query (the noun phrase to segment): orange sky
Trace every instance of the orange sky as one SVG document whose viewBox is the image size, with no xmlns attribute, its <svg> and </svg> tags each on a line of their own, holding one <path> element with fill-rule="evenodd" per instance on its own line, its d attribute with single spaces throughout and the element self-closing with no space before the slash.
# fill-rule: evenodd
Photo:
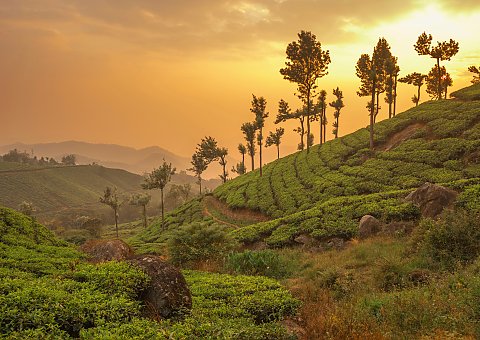
<svg viewBox="0 0 480 340">
<path fill-rule="evenodd" d="M 18 142 L 31 143 L 70 140 L 119 144 L 137 147 L 158 145 L 184 156 L 190 156 L 199 140 L 206 135 L 212 135 L 238 159 L 236 147 L 242 140 L 240 125 L 254 116 L 249 112 L 251 93 L 266 97 L 270 114 L 266 127 L 267 132 L 275 128 L 273 122 L 279 99 L 284 98 L 295 108 L 301 104 L 293 95 L 296 86 L 283 79 L 279 72 L 285 61 L 285 49 L 300 30 L 311 30 L 326 49 L 330 50 L 332 62 L 327 76 L 318 81 L 319 88 L 327 89 L 331 101 L 333 88 L 339 86 L 344 92 L 345 107 L 340 116 L 340 136 L 367 125 L 366 98 L 359 98 L 355 92 L 360 83 L 355 75 L 355 64 L 361 53 L 371 53 L 379 37 L 384 36 L 391 45 L 393 54 L 398 56 L 402 75 L 415 71 L 427 73 L 434 63 L 432 59 L 416 55 L 413 45 L 418 35 L 424 31 L 434 36 L 434 41 L 455 38 L 460 44 L 460 53 L 449 62 L 444 63 L 454 79 L 453 90 L 468 85 L 471 77 L 465 69 L 470 65 L 480 66 L 480 45 L 477 40 L 480 29 L 480 2 L 476 0 L 399 1 L 347 0 L 330 1 L 296 0 L 223 1 L 217 0 L 138 1 L 116 0 L 0 0 L 0 109 L 1 125 L 0 144 Z M 287 129 L 281 153 L 292 152 L 298 142 L 293 123 L 282 125 Z M 401 84 L 399 88 L 399 112 L 411 106 L 410 99 L 415 92 L 412 86 Z M 266 162 L 275 157 L 275 149 L 266 151 Z M 383 110 L 378 118 L 383 119 L 387 113 Z M 332 109 L 326 112 L 332 122 Z"/>
</svg>

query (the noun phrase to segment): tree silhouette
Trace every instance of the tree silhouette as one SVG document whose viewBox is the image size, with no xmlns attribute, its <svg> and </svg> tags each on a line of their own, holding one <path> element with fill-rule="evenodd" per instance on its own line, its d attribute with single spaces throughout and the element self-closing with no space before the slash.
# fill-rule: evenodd
<svg viewBox="0 0 480 340">
<path fill-rule="evenodd" d="M 427 77 L 428 76 L 420 73 L 414 72 L 415 73 L 408 74 L 404 77 L 401 78 L 397 81 L 404 83 L 413 85 L 417 87 L 417 93 L 412 99 L 413 103 L 417 106 L 418 106 L 420 99 L 421 92 L 421 88 L 424 84 L 424 82 Z"/>
<path fill-rule="evenodd" d="M 447 98 L 448 87 L 453 85 L 453 82 L 451 78 L 449 73 L 447 73 L 446 69 L 443 65 L 439 71 L 436 64 L 430 71 L 426 79 L 427 88 L 426 91 L 432 99 L 437 99 Z M 438 84 L 438 74 L 440 74 L 440 84 Z M 438 90 L 440 87 L 440 97 L 438 97 Z"/>
<path fill-rule="evenodd" d="M 372 149 L 373 151 L 374 143 L 373 139 L 374 135 L 374 129 L 373 127 L 374 123 L 376 83 L 377 75 L 377 71 L 373 61 L 368 54 L 362 54 L 357 62 L 356 69 L 356 75 L 360 78 L 361 82 L 360 87 L 356 94 L 361 97 L 366 96 L 371 96 L 371 99 L 368 104 L 367 107 L 369 111 L 370 120 L 369 129 L 369 139 L 370 149 Z"/>
<path fill-rule="evenodd" d="M 247 152 L 247 148 L 241 142 L 238 146 L 238 150 L 242 156 L 242 168 L 244 169 L 244 173 L 243 171 L 244 174 L 246 169 L 245 164 L 245 155 Z"/>
<path fill-rule="evenodd" d="M 201 196 L 202 192 L 202 180 L 201 176 L 203 172 L 207 169 L 209 163 L 205 160 L 201 153 L 197 151 L 192 155 L 192 159 L 191 161 L 192 167 L 186 170 L 194 172 L 198 180 L 199 188 L 199 192 Z"/>
<path fill-rule="evenodd" d="M 277 149 L 277 159 L 279 159 L 280 155 L 280 149 L 281 139 L 283 136 L 285 131 L 284 128 L 277 128 L 274 132 L 270 132 L 268 137 L 267 137 L 265 146 L 268 147 L 273 146 L 271 145 L 276 145 Z"/>
<path fill-rule="evenodd" d="M 164 160 L 162 165 L 159 168 L 155 169 L 150 173 L 145 175 L 144 179 L 145 183 L 142 184 L 142 188 L 149 190 L 156 189 L 160 189 L 161 195 L 161 207 L 162 227 L 164 227 L 164 188 L 171 180 L 172 175 L 174 175 L 176 170 L 171 163 L 166 163 Z"/>
<path fill-rule="evenodd" d="M 389 106 L 389 118 L 395 116 L 396 112 L 396 92 L 398 77 L 400 70 L 399 66 L 397 64 L 398 58 L 392 56 L 385 61 L 385 73 L 386 77 L 385 84 L 385 88 L 386 92 L 385 101 Z M 391 109 L 393 104 L 393 110 Z"/>
<path fill-rule="evenodd" d="M 241 129 L 244 135 L 246 142 L 247 151 L 251 158 L 251 164 L 252 172 L 254 169 L 254 158 L 256 150 L 255 141 L 256 126 L 255 123 L 248 122 L 243 124 L 242 123 Z"/>
<path fill-rule="evenodd" d="M 469 66 L 468 69 L 468 71 L 473 73 L 473 79 L 471 81 L 472 84 L 475 84 L 480 83 L 480 67 L 478 68 L 475 66 Z"/>
<path fill-rule="evenodd" d="M 298 150 L 303 150 L 305 146 L 304 140 L 305 130 L 305 120 L 306 116 L 305 114 L 305 110 L 297 110 L 293 112 L 290 108 L 288 103 L 282 99 L 279 102 L 279 107 L 275 122 L 273 123 L 278 124 L 284 122 L 291 119 L 298 119 L 300 124 L 299 128 L 294 129 L 294 133 L 295 132 L 299 133 L 300 137 L 300 143 L 298 146 Z"/>
<path fill-rule="evenodd" d="M 63 165 L 72 166 L 76 165 L 76 156 L 74 154 L 70 154 L 62 157 L 61 162 Z"/>
<path fill-rule="evenodd" d="M 285 68 L 280 69 L 280 73 L 284 76 L 285 79 L 298 84 L 297 95 L 303 102 L 306 108 L 307 128 L 307 136 L 310 136 L 310 127 L 311 103 L 313 98 L 315 98 L 317 85 L 316 84 L 317 79 L 322 77 L 328 74 L 327 69 L 331 61 L 329 51 L 323 51 L 321 43 L 316 41 L 316 36 L 310 32 L 302 31 L 298 35 L 298 41 L 293 41 L 288 45 L 286 50 L 287 60 Z M 310 146 L 307 139 L 307 153 Z"/>
<path fill-rule="evenodd" d="M 329 105 L 335 109 L 334 114 L 335 121 L 333 124 L 334 130 L 333 128 L 333 133 L 336 139 L 337 137 L 338 139 L 339 122 L 339 118 L 341 109 L 344 107 L 343 98 L 343 93 L 337 86 L 337 88 L 333 90 L 333 93 L 335 97 L 336 95 L 336 100 L 330 103 Z"/>
<path fill-rule="evenodd" d="M 266 105 L 267 103 L 264 97 L 257 97 L 252 94 L 253 98 L 251 104 L 250 111 L 255 114 L 255 126 L 258 131 L 257 141 L 259 146 L 259 152 L 260 172 L 260 176 L 262 176 L 262 169 L 263 165 L 262 158 L 263 133 L 263 129 L 265 121 L 269 114 L 266 110 Z"/>
<path fill-rule="evenodd" d="M 318 112 L 318 118 L 320 126 L 320 144 L 324 143 L 326 139 L 326 128 L 327 122 L 326 115 L 327 101 L 326 99 L 327 93 L 324 89 L 319 92 L 318 100 L 316 108 Z"/>
<path fill-rule="evenodd" d="M 149 204 L 152 196 L 146 193 L 136 193 L 138 194 L 134 194 L 130 197 L 129 204 L 132 205 L 142 207 L 142 211 L 143 223 L 145 229 L 147 226 L 147 215 L 146 208 L 148 204 Z"/>
<path fill-rule="evenodd" d="M 219 176 L 221 178 L 223 183 L 225 183 L 227 181 L 228 177 L 228 171 L 226 170 L 226 166 L 227 162 L 226 157 L 228 153 L 228 149 L 227 149 L 223 147 L 217 149 L 217 156 L 219 160 L 220 165 L 222 166 L 223 172 L 223 174 Z"/>
<path fill-rule="evenodd" d="M 115 223 L 116 235 L 117 239 L 119 238 L 118 229 L 118 210 L 121 204 L 121 203 L 117 194 L 117 188 L 115 187 L 112 188 L 107 186 L 104 191 L 104 194 L 99 199 L 100 202 L 109 206 L 113 209 L 114 213 Z"/>
<path fill-rule="evenodd" d="M 449 61 L 452 57 L 458 53 L 459 49 L 459 43 L 450 38 L 450 41 L 437 42 L 437 46 L 432 46 L 432 42 L 433 38 L 431 34 L 428 35 L 424 32 L 419 36 L 415 45 L 413 46 L 419 55 L 427 55 L 436 60 L 436 64 L 437 78 L 436 82 L 437 88 L 437 94 L 434 98 L 438 99 L 442 99 L 442 92 L 444 92 L 442 88 L 441 73 L 440 61 Z"/>
</svg>

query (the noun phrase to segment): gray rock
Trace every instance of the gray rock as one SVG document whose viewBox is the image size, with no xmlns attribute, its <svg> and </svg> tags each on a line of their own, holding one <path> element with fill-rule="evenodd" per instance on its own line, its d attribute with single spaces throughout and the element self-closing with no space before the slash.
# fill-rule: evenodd
<svg viewBox="0 0 480 340">
<path fill-rule="evenodd" d="M 456 199 L 458 194 L 454 191 L 445 187 L 427 182 L 417 189 L 408 195 L 405 199 L 407 202 L 411 202 L 419 207 L 423 217 L 428 217 L 433 218 L 437 216 L 446 208 L 452 205 Z"/>
<path fill-rule="evenodd" d="M 192 300 L 190 291 L 184 278 L 180 271 L 173 266 L 163 261 L 160 257 L 151 255 L 144 255 L 132 258 L 128 262 L 144 271 L 151 279 L 150 286 L 142 293 L 140 297 L 144 302 L 146 307 L 145 311 L 148 316 L 156 319 L 167 318 L 179 315 L 186 311 L 191 309 L 192 305 Z"/>
<path fill-rule="evenodd" d="M 359 237 L 360 239 L 364 239 L 374 235 L 378 233 L 381 229 L 382 224 L 379 220 L 374 217 L 370 215 L 366 215 L 361 218 L 361 219 L 359 223 Z"/>
<path fill-rule="evenodd" d="M 97 263 L 115 260 L 115 261 L 119 261 L 127 259 L 133 256 L 133 250 L 128 244 L 121 240 L 116 239 L 114 240 L 99 240 L 90 240 L 84 243 L 80 248 L 81 251 L 87 254 L 90 262 Z"/>
</svg>

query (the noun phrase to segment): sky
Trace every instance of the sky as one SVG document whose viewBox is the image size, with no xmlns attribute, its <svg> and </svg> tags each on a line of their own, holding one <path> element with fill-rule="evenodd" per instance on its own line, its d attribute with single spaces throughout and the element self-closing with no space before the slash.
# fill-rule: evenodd
<svg viewBox="0 0 480 340">
<path fill-rule="evenodd" d="M 333 101 L 333 87 L 343 89 L 345 106 L 340 115 L 339 136 L 349 133 L 368 125 L 367 98 L 358 98 L 356 91 L 360 83 L 355 74 L 355 64 L 362 53 L 371 53 L 379 37 L 386 37 L 399 61 L 401 76 L 414 71 L 427 73 L 434 64 L 434 59 L 417 55 L 413 47 L 418 36 L 424 31 L 433 35 L 434 42 L 455 39 L 460 43 L 460 52 L 450 61 L 444 62 L 454 81 L 453 90 L 470 85 L 471 75 L 466 71 L 469 65 L 480 65 L 480 45 L 477 40 L 480 29 L 480 0 L 395 1 L 351 0 L 324 1 L 306 0 L 171 0 L 0 0 L 0 144 L 51 142 L 70 140 L 127 145 L 137 148 L 158 145 L 180 155 L 190 157 L 202 136 L 213 136 L 238 160 L 237 144 L 244 141 L 240 130 L 241 123 L 253 120 L 253 114 L 249 111 L 252 94 L 266 97 L 269 114 L 264 131 L 273 131 L 280 98 L 287 100 L 294 109 L 302 105 L 294 95 L 297 86 L 283 79 L 279 72 L 286 60 L 285 49 L 301 30 L 312 31 L 331 56 L 328 75 L 318 80 L 319 89 L 327 90 L 329 101 Z M 297 123 L 282 124 L 286 131 L 280 152 L 284 155 L 294 151 L 300 139 L 293 131 Z M 400 84 L 398 90 L 398 112 L 409 109 L 415 88 L 410 85 Z M 328 108 L 328 139 L 332 138 L 333 109 Z M 276 150 L 266 149 L 264 158 L 268 162 L 276 157 Z M 384 104 L 378 119 L 383 120 L 389 115 Z M 313 124 L 313 131 L 318 139 L 318 127 Z M 421 101 L 428 99 L 427 93 L 423 92 Z"/>
</svg>

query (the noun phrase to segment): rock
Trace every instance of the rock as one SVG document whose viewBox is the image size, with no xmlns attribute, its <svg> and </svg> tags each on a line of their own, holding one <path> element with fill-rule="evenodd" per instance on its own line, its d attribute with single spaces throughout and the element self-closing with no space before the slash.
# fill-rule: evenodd
<svg viewBox="0 0 480 340">
<path fill-rule="evenodd" d="M 427 182 L 419 188 L 408 195 L 405 199 L 407 202 L 411 202 L 419 207 L 423 217 L 428 217 L 432 218 L 437 216 L 446 208 L 452 205 L 458 194 L 454 191 L 445 187 Z"/>
<path fill-rule="evenodd" d="M 326 244 L 326 245 L 328 249 L 332 249 L 339 250 L 344 248 L 345 244 L 345 240 L 341 238 L 330 238 Z"/>
<path fill-rule="evenodd" d="M 157 319 L 162 318 L 167 318 L 179 315 L 183 312 L 192 308 L 192 300 L 190 291 L 184 278 L 180 271 L 173 266 L 163 261 L 160 257 L 151 255 L 138 255 L 128 261 L 128 262 L 144 271 L 151 279 L 149 287 L 142 293 L 140 297 L 145 303 L 147 316 L 152 317 Z"/>
<path fill-rule="evenodd" d="M 374 217 L 370 215 L 366 215 L 361 218 L 361 219 L 359 223 L 359 237 L 360 239 L 364 239 L 374 235 L 378 233 L 381 229 L 381 222 L 377 219 Z"/>
<path fill-rule="evenodd" d="M 115 261 L 119 261 L 127 259 L 133 256 L 133 251 L 131 247 L 126 243 L 121 240 L 90 240 L 83 244 L 80 248 L 80 250 L 88 255 L 90 262 L 96 263 L 115 260 Z"/>
<path fill-rule="evenodd" d="M 300 234 L 299 236 L 295 237 L 294 241 L 297 243 L 298 243 L 305 246 L 310 245 L 311 245 L 316 242 L 314 240 L 311 236 L 304 234 Z"/>
<path fill-rule="evenodd" d="M 415 223 L 410 221 L 394 221 L 383 226 L 382 229 L 381 233 L 388 236 L 403 235 L 410 234 L 412 231 L 415 225 Z"/>
</svg>

